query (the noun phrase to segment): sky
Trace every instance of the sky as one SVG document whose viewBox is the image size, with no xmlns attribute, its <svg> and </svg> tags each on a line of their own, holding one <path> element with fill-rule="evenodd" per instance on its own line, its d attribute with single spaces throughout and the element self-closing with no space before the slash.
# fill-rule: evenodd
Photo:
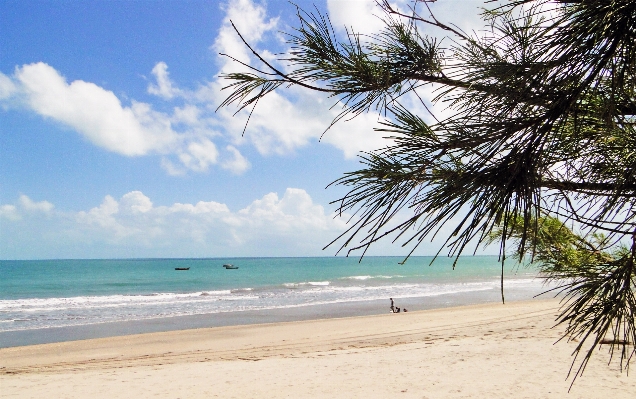
<svg viewBox="0 0 636 399">
<path fill-rule="evenodd" d="M 381 118 L 373 112 L 337 125 L 320 137 L 338 111 L 332 98 L 298 89 L 279 90 L 258 104 L 243 135 L 247 114 L 232 107 L 216 110 L 227 94 L 221 74 L 243 69 L 220 52 L 252 65 L 259 65 L 230 26 L 232 20 L 246 39 L 269 60 L 288 49 L 284 34 L 297 26 L 294 6 L 286 1 L 229 0 L 225 1 L 22 1 L 4 0 L 0 2 L 0 242 L 0 259 L 280 256 L 335 256 L 338 246 L 322 248 L 346 229 L 348 216 L 339 217 L 332 202 L 346 193 L 345 187 L 325 187 L 344 173 L 359 168 L 358 153 L 387 146 L 387 140 L 374 130 Z M 376 33 L 382 26 L 373 0 L 319 0 L 295 2 L 302 8 L 318 10 L 329 16 L 338 34 L 344 36 L 345 26 L 362 33 Z M 440 0 L 433 6 L 437 17 L 469 29 L 479 29 L 479 0 Z M 372 247 L 370 255 L 406 255 L 409 250 L 387 240 Z M 435 254 L 442 242 L 424 242 L 415 254 Z M 404 7 L 406 0 L 397 0 L 396 6 Z"/>
</svg>

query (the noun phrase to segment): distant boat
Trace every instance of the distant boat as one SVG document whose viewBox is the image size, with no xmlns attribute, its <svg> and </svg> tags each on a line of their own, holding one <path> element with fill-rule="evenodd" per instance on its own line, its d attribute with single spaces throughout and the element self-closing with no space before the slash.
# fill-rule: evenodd
<svg viewBox="0 0 636 399">
<path fill-rule="evenodd" d="M 225 264 L 222 266 L 226 269 L 237 269 L 240 267 L 236 266 L 235 266 L 231 264 Z"/>
<path fill-rule="evenodd" d="M 186 271 L 190 269 L 190 267 L 185 268 L 181 267 L 176 267 L 175 270 L 182 271 Z"/>
</svg>

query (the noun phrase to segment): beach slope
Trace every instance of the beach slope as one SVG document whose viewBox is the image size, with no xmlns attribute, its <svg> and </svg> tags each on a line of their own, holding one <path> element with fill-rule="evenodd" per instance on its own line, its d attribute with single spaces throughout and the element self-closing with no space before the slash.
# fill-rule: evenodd
<svg viewBox="0 0 636 399">
<path fill-rule="evenodd" d="M 258 398 L 478 398 L 632 398 L 636 392 L 636 378 L 620 373 L 616 364 L 607 365 L 608 357 L 604 349 L 596 353 L 584 375 L 578 379 L 568 395 L 569 382 L 565 380 L 575 343 L 561 342 L 554 345 L 563 330 L 551 329 L 559 305 L 553 299 L 505 304 L 492 304 L 373 316 L 178 331 L 0 349 L 0 398 L 32 398 L 53 397 L 76 398 Z"/>
</svg>

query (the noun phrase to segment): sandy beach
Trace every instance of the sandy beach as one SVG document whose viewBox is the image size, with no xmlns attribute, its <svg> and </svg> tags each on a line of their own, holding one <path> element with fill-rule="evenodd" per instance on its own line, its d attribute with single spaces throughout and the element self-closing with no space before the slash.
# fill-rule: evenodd
<svg viewBox="0 0 636 399">
<path fill-rule="evenodd" d="M 222 398 L 334 398 L 563 398 L 632 398 L 636 392 L 636 379 L 620 372 L 615 362 L 608 366 L 608 356 L 605 350 L 597 352 L 583 376 L 578 379 L 568 395 L 570 380 L 565 380 L 575 343 L 554 343 L 560 335 L 561 328 L 550 329 L 559 306 L 555 300 L 537 300 L 503 304 L 491 304 L 384 315 L 296 322 L 186 330 L 0 349 L 0 398 L 7 398 Z"/>
</svg>

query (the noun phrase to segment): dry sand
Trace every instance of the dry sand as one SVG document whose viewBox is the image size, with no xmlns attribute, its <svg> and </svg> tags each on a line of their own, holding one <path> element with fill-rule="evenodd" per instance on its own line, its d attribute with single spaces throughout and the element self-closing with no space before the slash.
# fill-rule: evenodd
<svg viewBox="0 0 636 399">
<path fill-rule="evenodd" d="M 575 343 L 562 342 L 554 345 L 562 329 L 550 329 L 558 308 L 557 301 L 543 301 L 493 304 L 375 316 L 190 330 L 0 349 L 0 398 L 264 398 L 630 398 L 636 396 L 636 378 L 620 373 L 616 364 L 607 365 L 608 356 L 605 350 L 596 353 L 583 376 L 578 379 L 568 395 L 569 381 L 565 380 Z"/>
</svg>

